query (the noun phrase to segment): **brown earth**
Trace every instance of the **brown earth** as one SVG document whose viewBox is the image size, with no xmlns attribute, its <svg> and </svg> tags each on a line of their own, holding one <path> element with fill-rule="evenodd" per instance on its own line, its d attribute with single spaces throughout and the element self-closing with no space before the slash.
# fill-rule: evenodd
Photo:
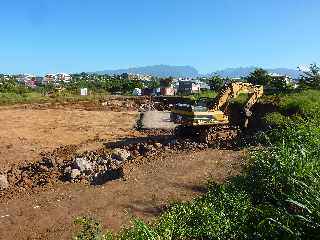
<svg viewBox="0 0 320 240">
<path fill-rule="evenodd" d="M 124 224 L 128 224 L 131 214 L 149 220 L 158 215 L 165 206 L 174 201 L 187 201 L 198 195 L 205 190 L 202 186 L 205 180 L 210 177 L 219 182 L 224 181 L 227 177 L 239 174 L 242 164 L 239 152 L 233 151 L 208 149 L 204 151 L 196 152 L 173 152 L 164 158 L 141 161 L 138 167 L 135 162 L 125 165 L 125 178 L 112 181 L 97 187 L 69 183 L 56 185 L 50 190 L 29 195 L 25 194 L 0 203 L 0 239 L 70 239 L 75 229 L 72 223 L 75 218 L 82 215 L 91 216 L 100 221 L 109 229 L 118 230 Z"/>
<path fill-rule="evenodd" d="M 187 201 L 204 192 L 203 184 L 206 179 L 211 177 L 216 181 L 220 182 L 231 176 L 239 174 L 242 166 L 241 152 L 237 151 L 208 149 L 196 151 L 186 150 L 173 150 L 169 149 L 154 157 L 144 157 L 125 164 L 124 169 L 124 178 L 108 182 L 100 186 L 92 186 L 59 181 L 48 187 L 18 192 L 12 192 L 17 195 L 0 197 L 0 239 L 70 239 L 76 230 L 72 223 L 76 217 L 85 215 L 93 217 L 103 223 L 105 227 L 118 231 L 123 224 L 129 224 L 130 215 L 134 215 L 149 221 L 156 216 L 172 201 Z M 105 144 L 113 142 L 142 141 L 160 133 L 151 131 L 141 132 L 133 129 L 139 116 L 136 108 L 125 111 L 125 103 L 110 104 L 107 108 L 101 109 L 92 105 L 84 106 L 78 103 L 74 105 L 51 107 L 32 105 L 27 107 L 18 105 L 0 108 L 0 172 L 4 172 L 14 164 L 21 165 L 24 161 L 35 162 L 41 159 L 41 152 L 52 152 L 63 160 L 67 157 L 86 150 L 90 151 L 103 148 Z"/>
<path fill-rule="evenodd" d="M 78 145 L 77 149 L 87 150 L 101 147 L 97 139 L 109 140 L 113 140 L 138 134 L 132 129 L 135 124 L 138 117 L 138 112 L 123 112 L 101 111 L 87 111 L 75 109 L 71 110 L 53 109 L 40 110 L 26 109 L 0 109 L 0 121 L 1 125 L 0 132 L 0 169 L 8 169 L 10 165 L 26 161 L 31 162 L 39 160 L 39 153 L 44 152 L 51 151 L 56 148 L 67 145 Z"/>
</svg>

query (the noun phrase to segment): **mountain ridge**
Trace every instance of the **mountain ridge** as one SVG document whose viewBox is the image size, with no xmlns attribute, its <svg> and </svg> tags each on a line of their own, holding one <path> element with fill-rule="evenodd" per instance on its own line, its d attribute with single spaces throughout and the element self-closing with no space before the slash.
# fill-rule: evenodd
<svg viewBox="0 0 320 240">
<path fill-rule="evenodd" d="M 254 66 L 244 67 L 228 68 L 220 70 L 215 71 L 211 73 L 204 74 L 200 74 L 197 69 L 191 66 L 177 66 L 161 64 L 162 65 L 154 65 L 139 67 L 135 67 L 123 69 L 97 71 L 93 73 L 100 74 L 110 74 L 108 75 L 127 73 L 138 74 L 151 75 L 159 77 L 177 77 L 175 78 L 184 77 L 188 77 L 192 78 L 204 76 L 205 77 L 211 76 L 216 74 L 222 77 L 227 77 L 231 78 L 244 77 L 254 70 L 259 67 Z M 286 75 L 290 76 L 295 79 L 299 77 L 301 73 L 297 70 L 288 68 L 264 68 L 270 73 L 274 73 Z"/>
<path fill-rule="evenodd" d="M 139 67 L 134 67 L 125 69 L 109 70 L 98 71 L 94 73 L 101 74 L 118 74 L 127 73 L 140 74 L 151 75 L 159 77 L 195 77 L 199 76 L 199 74 L 198 70 L 191 66 L 175 66 L 160 64 L 162 65 L 155 65 Z"/>
</svg>

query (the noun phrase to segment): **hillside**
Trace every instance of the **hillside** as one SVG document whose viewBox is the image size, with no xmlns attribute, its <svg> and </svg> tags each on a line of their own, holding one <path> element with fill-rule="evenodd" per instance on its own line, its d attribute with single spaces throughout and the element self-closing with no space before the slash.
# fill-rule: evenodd
<svg viewBox="0 0 320 240">
<path fill-rule="evenodd" d="M 179 77 L 189 77 L 193 78 L 201 76 L 210 76 L 216 74 L 221 75 L 219 76 L 233 78 L 247 76 L 250 72 L 254 71 L 257 67 L 253 66 L 249 67 L 229 68 L 224 69 L 205 74 L 200 74 L 197 69 L 191 66 L 181 66 L 159 65 L 152 65 L 154 66 L 149 66 L 130 68 L 125 69 L 109 70 L 98 71 L 94 73 L 101 74 L 110 74 L 108 75 L 127 73 L 150 75 L 161 77 L 168 77 L 170 76 L 178 78 Z M 295 79 L 299 78 L 299 71 L 294 69 L 282 68 L 271 68 L 266 70 L 271 73 L 275 73 L 287 75 L 292 77 Z"/>
<path fill-rule="evenodd" d="M 160 65 L 152 65 L 154 66 L 149 66 L 130 68 L 126 69 L 110 70 L 106 70 L 95 72 L 98 74 L 107 74 L 111 75 L 116 74 L 129 73 L 140 74 L 151 75 L 159 77 L 170 77 L 168 76 L 177 77 L 195 77 L 199 76 L 199 74 L 197 70 L 193 67 L 189 66 L 180 66 Z"/>
<path fill-rule="evenodd" d="M 215 73 L 208 74 L 209 76 L 215 74 L 225 77 L 233 78 L 246 76 L 255 70 L 258 67 L 251 66 L 253 67 L 246 67 L 232 68 L 228 68 L 214 72 Z M 299 78 L 300 72 L 297 70 L 285 68 L 274 68 L 272 69 L 266 69 L 269 73 L 273 73 L 282 74 L 290 76 L 295 79 Z"/>
</svg>

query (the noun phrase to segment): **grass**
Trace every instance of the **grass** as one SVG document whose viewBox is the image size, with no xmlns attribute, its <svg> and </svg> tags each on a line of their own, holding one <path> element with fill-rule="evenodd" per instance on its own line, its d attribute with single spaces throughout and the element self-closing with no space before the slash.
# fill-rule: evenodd
<svg viewBox="0 0 320 240">
<path fill-rule="evenodd" d="M 90 101 L 96 101 L 103 100 L 110 94 L 103 93 L 105 94 L 100 94 L 96 93 L 85 96 L 80 96 L 80 95 L 67 92 L 63 93 L 57 93 L 53 95 L 49 96 L 43 96 L 40 92 L 32 91 L 34 92 L 20 93 L 0 93 L 0 105 L 24 104 L 37 103 L 44 103 L 67 102 Z"/>
</svg>

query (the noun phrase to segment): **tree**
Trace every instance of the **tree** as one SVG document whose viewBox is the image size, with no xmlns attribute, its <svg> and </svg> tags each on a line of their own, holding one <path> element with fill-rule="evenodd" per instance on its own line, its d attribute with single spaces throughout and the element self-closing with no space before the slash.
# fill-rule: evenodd
<svg viewBox="0 0 320 240">
<path fill-rule="evenodd" d="M 173 78 L 171 77 L 167 77 L 169 78 L 160 79 L 160 86 L 163 87 L 170 87 L 173 81 Z"/>
<path fill-rule="evenodd" d="M 208 81 L 208 85 L 209 84 L 211 90 L 215 90 L 218 91 L 223 87 L 225 80 L 218 75 L 216 75 L 212 76 Z"/>
<path fill-rule="evenodd" d="M 157 78 L 153 77 L 152 76 L 151 80 L 146 83 L 146 87 L 149 88 L 153 88 L 151 89 L 158 88 L 160 87 L 160 82 Z"/>
<path fill-rule="evenodd" d="M 294 84 L 292 83 L 292 79 L 290 77 L 286 76 L 279 76 L 275 77 L 272 77 L 272 81 L 270 82 L 270 86 L 274 89 L 278 91 L 283 92 L 290 90 L 292 90 L 294 88 Z"/>
<path fill-rule="evenodd" d="M 303 71 L 302 75 L 301 76 L 301 82 L 300 80 L 301 87 L 306 88 L 320 89 L 320 68 L 314 63 L 315 64 L 311 64 L 309 68 L 311 70 L 307 71 Z"/>
<path fill-rule="evenodd" d="M 252 84 L 257 85 L 261 85 L 265 86 L 271 83 L 272 82 L 272 78 L 268 73 L 267 71 L 261 68 L 258 68 L 254 70 L 256 71 L 251 72 L 247 78 L 247 81 Z"/>
</svg>

